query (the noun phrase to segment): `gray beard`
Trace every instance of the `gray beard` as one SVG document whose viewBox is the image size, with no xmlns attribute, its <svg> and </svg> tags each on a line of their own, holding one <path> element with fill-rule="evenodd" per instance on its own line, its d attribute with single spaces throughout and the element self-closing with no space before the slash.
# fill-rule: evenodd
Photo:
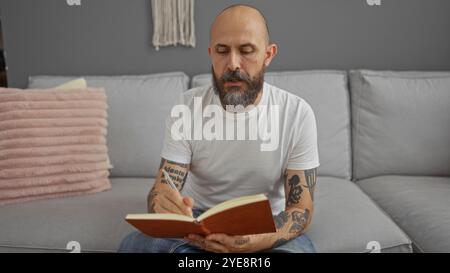
<svg viewBox="0 0 450 273">
<path fill-rule="evenodd" d="M 250 89 L 243 91 L 239 91 L 239 89 L 235 90 L 232 89 L 234 88 L 230 88 L 228 92 L 227 92 L 221 96 L 221 101 L 224 106 L 243 106 L 244 108 L 250 105 L 254 104 L 255 101 L 260 91 L 261 90 Z"/>
<path fill-rule="evenodd" d="M 228 92 L 224 90 L 223 84 L 219 84 L 220 79 L 218 80 L 215 75 L 212 69 L 213 83 L 213 87 L 215 92 L 219 97 L 223 107 L 227 110 L 227 106 L 231 106 L 231 108 L 240 108 L 236 106 L 241 106 L 245 108 L 250 105 L 253 105 L 262 89 L 264 81 L 264 67 L 256 78 L 251 80 L 245 79 L 244 80 L 249 89 L 240 92 L 239 87 L 233 88 L 233 87 L 228 89 Z"/>
</svg>

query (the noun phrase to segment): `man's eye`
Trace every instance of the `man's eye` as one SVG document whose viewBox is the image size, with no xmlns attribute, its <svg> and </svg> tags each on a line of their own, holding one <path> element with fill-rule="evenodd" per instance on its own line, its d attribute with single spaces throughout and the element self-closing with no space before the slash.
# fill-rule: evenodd
<svg viewBox="0 0 450 273">
<path fill-rule="evenodd" d="M 253 49 L 249 48 L 247 49 L 242 49 L 241 52 L 243 54 L 248 54 L 253 53 Z"/>
<path fill-rule="evenodd" d="M 216 50 L 218 54 L 226 54 L 228 51 L 225 49 L 218 49 Z"/>
</svg>

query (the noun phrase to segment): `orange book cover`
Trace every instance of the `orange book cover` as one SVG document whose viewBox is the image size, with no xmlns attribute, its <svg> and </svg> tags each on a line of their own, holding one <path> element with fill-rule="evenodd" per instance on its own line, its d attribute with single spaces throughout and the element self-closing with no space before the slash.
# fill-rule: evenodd
<svg viewBox="0 0 450 273">
<path fill-rule="evenodd" d="M 125 220 L 143 233 L 152 237 L 169 238 L 181 238 L 190 234 L 194 234 L 207 235 L 213 233 L 222 233 L 230 235 L 244 235 L 276 232 L 275 226 L 269 201 L 266 196 L 261 194 L 236 198 L 226 201 L 206 211 L 197 218 L 192 218 L 188 216 L 175 214 L 160 214 L 156 213 L 146 214 L 127 214 Z"/>
</svg>

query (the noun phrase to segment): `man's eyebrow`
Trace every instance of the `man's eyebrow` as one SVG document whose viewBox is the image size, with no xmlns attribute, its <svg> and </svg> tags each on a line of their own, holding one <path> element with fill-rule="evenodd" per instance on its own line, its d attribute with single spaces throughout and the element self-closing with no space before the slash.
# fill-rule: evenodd
<svg viewBox="0 0 450 273">
<path fill-rule="evenodd" d="M 216 44 L 215 48 L 221 47 L 225 47 L 229 48 L 230 47 L 224 44 L 219 44 L 221 43 L 217 44 Z"/>
<path fill-rule="evenodd" d="M 248 47 L 252 47 L 253 49 L 257 47 L 254 44 L 250 43 L 246 43 L 238 46 L 240 47 L 238 48 Z M 224 44 L 219 44 L 221 43 L 217 44 L 216 44 L 215 48 L 224 47 L 229 48 L 229 46 Z"/>
<path fill-rule="evenodd" d="M 252 47 L 253 49 L 257 47 L 253 44 L 251 43 L 246 43 L 241 45 L 240 44 L 240 48 L 247 47 Z"/>
</svg>

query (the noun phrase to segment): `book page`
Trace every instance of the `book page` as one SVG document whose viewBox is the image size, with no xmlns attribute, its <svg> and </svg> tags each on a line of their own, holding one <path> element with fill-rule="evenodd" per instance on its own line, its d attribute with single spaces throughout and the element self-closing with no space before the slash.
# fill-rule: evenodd
<svg viewBox="0 0 450 273">
<path fill-rule="evenodd" d="M 125 219 L 134 220 L 173 220 L 189 222 L 194 222 L 195 220 L 194 218 L 187 216 L 178 214 L 164 213 L 150 213 L 146 214 L 128 214 Z"/>
<path fill-rule="evenodd" d="M 199 222 L 206 218 L 211 216 L 215 214 L 231 208 L 238 207 L 243 205 L 260 201 L 267 200 L 267 197 L 263 194 L 256 194 L 258 195 L 253 195 L 240 197 L 229 200 L 228 200 L 217 205 L 208 210 L 198 217 L 197 220 Z"/>
</svg>

